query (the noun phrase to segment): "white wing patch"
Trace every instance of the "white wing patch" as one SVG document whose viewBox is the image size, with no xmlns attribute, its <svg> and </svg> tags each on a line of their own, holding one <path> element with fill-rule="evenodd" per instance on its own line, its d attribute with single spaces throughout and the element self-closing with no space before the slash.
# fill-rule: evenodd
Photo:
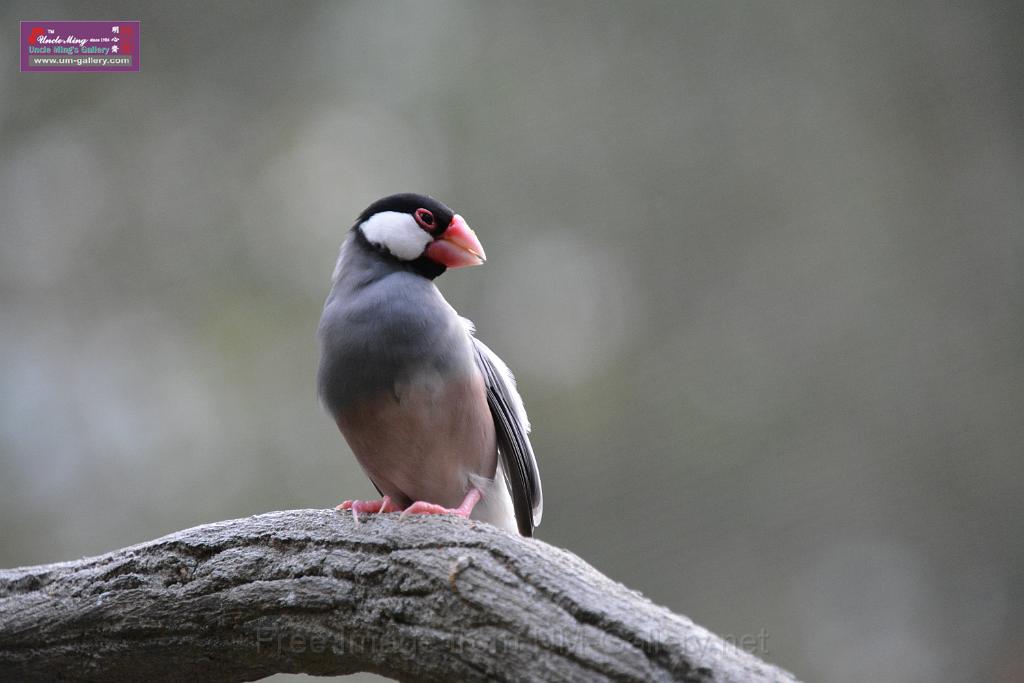
<svg viewBox="0 0 1024 683">
<path fill-rule="evenodd" d="M 491 480 L 474 474 L 469 475 L 471 482 L 483 495 L 482 499 L 471 514 L 472 518 L 487 522 L 514 534 L 519 534 L 513 505 L 501 459 L 498 458 L 495 478 Z"/>
<path fill-rule="evenodd" d="M 386 249 L 397 258 L 409 261 L 414 260 L 422 255 L 427 244 L 433 240 L 432 236 L 419 227 L 411 214 L 391 211 L 386 211 L 375 214 L 361 224 L 360 228 L 369 242 Z"/>
</svg>

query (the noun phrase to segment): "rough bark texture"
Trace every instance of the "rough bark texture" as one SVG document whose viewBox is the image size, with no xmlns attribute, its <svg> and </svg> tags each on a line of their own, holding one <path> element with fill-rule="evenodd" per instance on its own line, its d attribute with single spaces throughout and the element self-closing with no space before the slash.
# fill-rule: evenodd
<svg viewBox="0 0 1024 683">
<path fill-rule="evenodd" d="M 256 679 L 281 671 L 323 675 L 370 671 L 402 680 L 446 681 L 525 680 L 566 681 L 793 681 L 791 675 L 760 660 L 606 577 L 572 554 L 538 541 L 510 535 L 487 525 L 449 517 L 370 516 L 357 526 L 349 515 L 317 509 L 272 513 L 197 527 L 98 557 L 57 564 L 0 571 L 0 680 L 151 681 L 239 681 Z"/>
</svg>

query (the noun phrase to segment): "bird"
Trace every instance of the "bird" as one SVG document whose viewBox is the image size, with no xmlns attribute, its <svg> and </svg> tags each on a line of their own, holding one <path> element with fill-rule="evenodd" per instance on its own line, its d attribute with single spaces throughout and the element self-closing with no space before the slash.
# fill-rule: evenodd
<svg viewBox="0 0 1024 683">
<path fill-rule="evenodd" d="M 343 240 L 318 328 L 320 357 L 317 380 L 318 396 L 381 498 L 377 500 L 346 500 L 336 508 L 350 511 L 357 521 L 360 513 L 449 514 L 483 521 L 529 538 L 541 521 L 543 509 L 541 481 L 529 435 L 530 424 L 513 375 L 505 363 L 475 336 L 474 324 L 454 311 L 434 282 L 446 270 L 483 265 L 487 256 L 478 238 L 462 216 L 431 196 L 402 192 L 375 200 L 359 215 Z"/>
</svg>

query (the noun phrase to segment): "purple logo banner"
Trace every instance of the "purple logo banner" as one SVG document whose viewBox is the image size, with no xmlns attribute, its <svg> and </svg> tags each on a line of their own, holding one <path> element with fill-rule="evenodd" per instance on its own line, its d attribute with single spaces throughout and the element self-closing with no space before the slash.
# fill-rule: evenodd
<svg viewBox="0 0 1024 683">
<path fill-rule="evenodd" d="M 138 72 L 140 68 L 140 21 L 21 21 L 21 72 Z"/>
</svg>

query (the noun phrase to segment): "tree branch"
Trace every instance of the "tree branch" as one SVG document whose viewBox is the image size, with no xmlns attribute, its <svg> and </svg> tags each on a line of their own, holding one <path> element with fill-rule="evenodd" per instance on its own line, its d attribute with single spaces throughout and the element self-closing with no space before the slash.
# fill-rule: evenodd
<svg viewBox="0 0 1024 683">
<path fill-rule="evenodd" d="M 576 556 L 542 542 L 510 535 L 485 524 L 444 516 L 418 516 L 399 521 L 397 515 L 367 516 L 357 527 L 350 515 L 320 509 L 273 513 L 201 526 L 94 558 L 0 571 L 0 679 L 102 681 L 254 680 L 280 671 L 330 675 L 370 671 L 402 680 L 701 681 L 794 681 L 793 677 L 600 574 Z"/>
</svg>

